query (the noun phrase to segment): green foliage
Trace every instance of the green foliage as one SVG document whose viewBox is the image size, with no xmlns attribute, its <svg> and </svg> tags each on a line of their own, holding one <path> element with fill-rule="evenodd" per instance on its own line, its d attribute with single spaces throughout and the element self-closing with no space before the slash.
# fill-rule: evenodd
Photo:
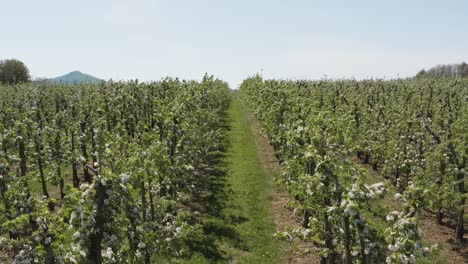
<svg viewBox="0 0 468 264">
<path fill-rule="evenodd" d="M 19 60 L 13 59 L 5 60 L 0 61 L 0 83 L 10 85 L 14 85 L 20 83 L 30 82 L 30 78 L 29 71 L 25 64 Z"/>
<path fill-rule="evenodd" d="M 2 116 L 0 116 L 1 135 L 0 170 L 0 213 L 7 219 L 0 228 L 1 244 L 12 252 L 17 263 L 145 263 L 154 258 L 168 259 L 189 257 L 187 242 L 201 225 L 192 215 L 190 205 L 192 196 L 203 191 L 205 165 L 221 140 L 223 129 L 220 124 L 228 103 L 230 92 L 226 83 L 206 75 L 201 83 L 168 78 L 158 82 L 140 84 L 136 82 L 73 86 L 41 85 L 0 86 Z M 51 192 L 60 188 L 58 195 Z"/>
<path fill-rule="evenodd" d="M 244 99 L 262 122 L 263 130 L 283 165 L 284 174 L 277 180 L 283 184 L 295 199 L 293 203 L 298 211 L 304 212 L 303 226 L 294 232 L 301 238 L 313 241 L 315 251 L 330 263 L 334 263 L 342 256 L 346 262 L 370 263 L 387 261 L 391 263 L 412 262 L 423 254 L 416 218 L 418 211 L 429 206 L 437 210 L 450 210 L 455 205 L 458 225 L 457 238 L 463 231 L 463 209 L 466 193 L 464 189 L 467 154 L 466 149 L 468 107 L 467 106 L 468 84 L 467 80 L 396 80 L 392 81 L 366 80 L 358 82 L 353 80 L 302 82 L 264 80 L 258 75 L 247 79 L 242 83 L 240 91 Z M 385 189 L 383 184 L 366 185 L 360 171 L 351 159 L 355 152 L 364 163 L 369 163 L 396 185 L 403 205 L 402 212 L 392 212 L 386 217 L 374 201 L 380 198 Z M 383 223 L 386 228 L 379 228 L 371 222 Z"/>
</svg>

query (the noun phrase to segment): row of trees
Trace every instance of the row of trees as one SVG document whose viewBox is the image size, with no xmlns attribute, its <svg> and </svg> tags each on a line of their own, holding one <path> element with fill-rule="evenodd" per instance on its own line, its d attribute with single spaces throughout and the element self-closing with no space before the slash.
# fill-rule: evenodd
<svg viewBox="0 0 468 264">
<path fill-rule="evenodd" d="M 40 86 L 26 85 L 1 87 L 0 150 L 0 246 L 14 257 L 16 263 L 149 263 L 159 258 L 183 257 L 189 254 L 187 240 L 200 228 L 189 207 L 193 193 L 202 192 L 209 157 L 218 149 L 223 130 L 220 124 L 229 99 L 229 90 L 227 84 L 206 75 L 202 82 L 184 81 L 169 79 L 149 84 L 129 83 L 109 83 L 98 86 Z"/>
<path fill-rule="evenodd" d="M 323 263 L 339 263 L 340 258 L 346 263 L 411 263 L 430 249 L 423 247 L 417 219 L 418 213 L 423 209 L 435 211 L 442 223 L 446 217 L 456 223 L 456 237 L 461 243 L 464 233 L 464 215 L 467 150 L 468 82 L 464 80 L 440 80 L 350 81 L 329 81 L 299 82 L 267 80 L 258 76 L 245 80 L 241 86 L 241 94 L 260 120 L 264 131 L 275 150 L 284 170 L 279 180 L 289 191 L 294 199 L 292 203 L 304 216 L 302 227 L 294 231 L 302 238 L 313 242 L 315 251 L 321 255 Z M 355 154 L 365 163 L 370 164 L 388 179 L 388 183 L 367 184 L 366 176 L 352 158 Z M 402 207 L 399 211 L 389 207 L 382 208 L 376 200 L 382 199 L 384 193 L 392 191 Z"/>
</svg>

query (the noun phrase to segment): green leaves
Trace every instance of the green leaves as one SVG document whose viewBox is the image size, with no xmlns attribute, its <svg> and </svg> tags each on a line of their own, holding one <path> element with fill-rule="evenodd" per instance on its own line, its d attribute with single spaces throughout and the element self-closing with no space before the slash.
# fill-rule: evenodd
<svg viewBox="0 0 468 264">
<path fill-rule="evenodd" d="M 385 219 L 365 219 L 368 210 L 375 211 L 375 200 L 383 198 L 386 189 L 383 184 L 369 185 L 364 184 L 365 177 L 350 158 L 356 153 L 363 162 L 371 165 L 394 183 L 403 195 L 404 209 L 390 217 L 413 223 L 406 229 L 389 233 L 396 235 L 385 243 L 391 244 L 410 232 L 417 230 L 417 221 L 411 220 L 419 210 L 430 205 L 438 210 L 451 208 L 455 200 L 463 208 L 465 192 L 463 187 L 466 180 L 461 172 L 466 170 L 466 145 L 467 129 L 463 117 L 468 116 L 467 98 L 468 92 L 466 80 L 453 83 L 444 79 L 433 83 L 426 80 L 406 80 L 384 81 L 380 80 L 348 81 L 286 81 L 264 80 L 258 75 L 245 80 L 239 89 L 244 99 L 262 123 L 263 131 L 275 149 L 284 171 L 278 182 L 284 184 L 295 199 L 294 205 L 305 214 L 304 221 L 312 231 L 309 236 L 326 240 L 320 246 L 322 254 L 332 261 L 336 254 L 344 254 L 346 259 L 362 263 L 372 262 L 368 255 L 373 252 L 376 262 L 382 262 L 388 249 L 378 243 L 383 243 L 383 228 L 374 230 L 366 223 L 376 221 L 384 223 Z M 397 253 L 390 253 L 389 262 L 411 261 L 420 255 L 420 236 L 413 236 L 408 243 L 412 245 Z M 396 231 L 392 221 L 387 228 Z M 307 219 L 307 215 L 313 215 L 314 222 Z M 463 214 L 463 210 L 458 209 L 459 216 Z M 331 241 L 326 241 L 331 237 L 337 240 Z"/>
<path fill-rule="evenodd" d="M 110 83 L 99 86 L 52 86 L 38 88 L 26 84 L 19 89 L 1 86 L 0 106 L 5 116 L 0 116 L 0 126 L 3 130 L 0 144 L 4 151 L 0 157 L 2 164 L 17 171 L 3 173 L 8 189 L 2 188 L 0 211 L 9 217 L 0 230 L 0 236 L 12 244 L 19 237 L 23 244 L 15 244 L 14 252 L 24 261 L 43 262 L 48 258 L 69 263 L 80 263 L 90 261 L 112 263 L 141 263 L 158 254 L 164 258 L 180 257 L 185 254 L 185 241 L 196 226 L 186 224 L 192 218 L 185 203 L 189 202 L 193 193 L 200 192 L 202 167 L 220 142 L 223 128 L 220 124 L 229 100 L 230 92 L 226 83 L 206 75 L 201 83 L 168 78 L 155 83 Z M 51 195 L 51 199 L 45 199 L 37 191 L 38 158 L 45 176 L 43 182 Z M 62 199 L 53 194 L 58 184 L 65 195 Z M 76 188 L 66 184 L 72 175 L 77 182 Z M 47 206 L 52 200 L 56 205 L 55 211 L 49 211 Z"/>
</svg>

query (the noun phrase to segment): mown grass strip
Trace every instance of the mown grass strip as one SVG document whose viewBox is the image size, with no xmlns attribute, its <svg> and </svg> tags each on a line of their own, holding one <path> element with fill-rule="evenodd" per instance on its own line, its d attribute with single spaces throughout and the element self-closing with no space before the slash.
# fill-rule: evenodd
<svg viewBox="0 0 468 264">
<path fill-rule="evenodd" d="M 276 229 L 271 216 L 271 186 L 269 176 L 263 169 L 257 153 L 256 146 L 248 120 L 246 111 L 242 105 L 238 96 L 234 94 L 228 113 L 228 121 L 230 129 L 226 136 L 228 144 L 223 162 L 226 166 L 227 172 L 223 192 L 218 192 L 213 195 L 226 196 L 217 200 L 215 196 L 214 201 L 226 200 L 218 215 L 212 214 L 204 220 L 205 231 L 211 239 L 217 239 L 213 244 L 224 258 L 209 259 L 199 254 L 192 258 L 191 263 L 231 262 L 236 263 L 281 263 L 282 252 L 280 242 L 273 237 Z"/>
</svg>

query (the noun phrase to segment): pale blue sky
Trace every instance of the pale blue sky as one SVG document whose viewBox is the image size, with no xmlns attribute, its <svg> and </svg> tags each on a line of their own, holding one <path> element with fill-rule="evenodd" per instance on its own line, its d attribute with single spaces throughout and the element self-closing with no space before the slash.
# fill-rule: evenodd
<svg viewBox="0 0 468 264">
<path fill-rule="evenodd" d="M 165 76 L 198 79 L 206 72 L 228 81 L 234 88 L 246 77 L 262 70 L 266 78 L 301 78 L 318 79 L 327 76 L 331 78 L 404 77 L 413 75 L 420 69 L 443 63 L 456 63 L 468 60 L 468 1 L 447 0 L 405 1 L 400 0 L 384 1 L 377 0 L 353 1 L 288 1 L 264 0 L 258 1 L 238 0 L 234 1 L 212 0 L 187 1 L 167 0 L 113 0 L 86 0 L 78 1 L 56 0 L 31 1 L 17 0 L 0 0 L 0 58 L 18 58 L 26 63 L 34 77 L 55 77 L 76 69 L 106 79 L 123 79 L 158 80 Z"/>
</svg>

